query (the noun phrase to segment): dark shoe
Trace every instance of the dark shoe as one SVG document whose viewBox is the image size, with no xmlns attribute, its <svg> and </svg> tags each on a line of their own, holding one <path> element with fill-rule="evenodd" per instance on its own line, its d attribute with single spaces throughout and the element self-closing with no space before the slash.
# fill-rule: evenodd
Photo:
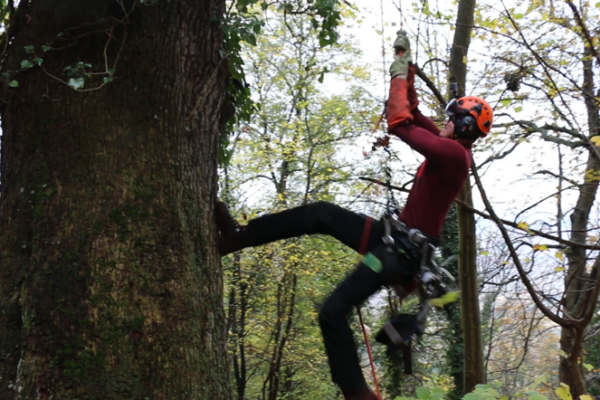
<svg viewBox="0 0 600 400">
<path fill-rule="evenodd" d="M 222 256 L 235 252 L 245 247 L 243 244 L 243 234 L 246 228 L 242 226 L 230 215 L 227 205 L 223 202 L 217 202 L 215 209 L 216 221 L 220 234 L 219 247 L 219 251 Z"/>
<path fill-rule="evenodd" d="M 376 394 L 369 389 L 361 394 L 357 394 L 343 389 L 341 389 L 344 397 L 344 400 L 380 400 Z"/>
</svg>

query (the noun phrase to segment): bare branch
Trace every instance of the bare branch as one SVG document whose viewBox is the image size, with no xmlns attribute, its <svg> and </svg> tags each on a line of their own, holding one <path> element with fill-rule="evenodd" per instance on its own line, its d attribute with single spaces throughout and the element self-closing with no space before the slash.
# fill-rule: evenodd
<svg viewBox="0 0 600 400">
<path fill-rule="evenodd" d="M 578 185 L 580 184 L 573 180 L 563 176 L 559 174 L 557 174 L 551 171 L 545 170 L 540 170 L 542 171 L 535 172 L 534 175 L 549 175 L 559 179 L 561 179 L 570 183 L 574 186 L 580 186 Z M 557 193 L 554 194 L 550 196 L 553 196 L 557 194 Z M 569 189 L 571 188 L 566 188 Z"/>
<path fill-rule="evenodd" d="M 499 221 L 503 224 L 527 233 L 542 237 L 560 243 L 565 246 L 566 246 L 588 250 L 600 250 L 600 246 L 584 244 L 562 239 L 558 237 L 530 228 L 525 229 L 518 224 L 507 220 L 499 219 Z M 455 198 L 455 202 L 471 212 L 489 220 L 494 220 L 493 217 L 483 212 L 478 210 Z M 359 179 L 388 187 L 386 183 L 376 179 L 365 177 L 359 177 Z M 409 193 L 409 189 L 392 185 L 390 185 L 390 188 L 402 192 Z"/>
<path fill-rule="evenodd" d="M 554 322 L 564 327 L 575 327 L 578 321 L 569 320 L 558 316 L 557 314 L 552 312 L 540 299 L 536 290 L 533 286 L 526 273 L 516 252 L 511 239 L 507 231 L 502 222 L 495 213 L 488 199 L 482 184 L 474 162 L 471 169 L 482 199 L 488 212 L 500 230 L 511 255 L 511 256 L 523 283 L 526 287 L 532 299 L 536 305 L 544 315 Z"/>
<path fill-rule="evenodd" d="M 444 108 L 445 108 L 447 104 L 445 99 L 444 97 L 435 85 L 423 71 L 416 65 L 415 66 L 416 74 L 425 82 L 428 87 L 433 93 L 440 103 L 440 105 Z"/>
<path fill-rule="evenodd" d="M 577 21 L 583 32 L 583 34 L 591 51 L 596 59 L 600 66 L 600 57 L 594 45 L 594 42 L 587 27 L 582 19 L 580 14 L 575 5 L 570 0 L 566 0 L 567 5 L 570 7 L 577 20 Z"/>
</svg>

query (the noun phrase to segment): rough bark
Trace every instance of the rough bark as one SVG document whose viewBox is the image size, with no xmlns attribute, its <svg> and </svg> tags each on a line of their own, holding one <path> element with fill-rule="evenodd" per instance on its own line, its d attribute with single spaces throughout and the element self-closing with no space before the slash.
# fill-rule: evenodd
<svg viewBox="0 0 600 400">
<path fill-rule="evenodd" d="M 444 336 L 447 344 L 445 369 L 451 377 L 455 387 L 447 393 L 446 397 L 450 400 L 457 400 L 462 399 L 463 395 L 464 371 L 464 337 L 462 329 L 460 307 L 460 303 L 454 303 L 446 306 L 448 318 L 448 330 Z M 444 260 L 453 259 L 445 265 L 445 267 L 459 282 L 458 254 L 459 252 L 459 232 L 457 206 L 453 205 L 446 218 L 442 234 L 442 245 L 440 246 L 441 254 Z"/>
<path fill-rule="evenodd" d="M 560 357 L 559 374 L 561 382 L 568 384 L 574 397 L 577 398 L 586 392 L 583 368 L 580 361 L 583 357 L 583 343 L 584 331 L 591 321 L 598 298 L 598 293 L 590 283 L 597 280 L 597 271 L 599 267 L 600 259 L 596 260 L 592 274 L 587 267 L 587 255 L 584 249 L 571 247 L 567 253 L 568 259 L 568 270 L 565 279 L 565 295 L 563 301 L 565 313 L 572 318 L 579 319 L 580 323 L 573 327 L 561 327 L 560 347 L 564 356 Z M 599 181 L 592 180 L 585 182 L 579 186 L 579 196 L 575 207 L 571 215 L 571 242 L 586 243 L 589 215 L 597 195 Z M 586 107 L 588 118 L 589 138 L 600 135 L 600 117 L 597 103 L 594 99 L 594 80 L 592 54 L 590 47 L 586 46 L 584 53 L 583 63 L 584 83 L 582 88 L 586 95 Z M 590 151 L 585 171 L 593 170 L 600 171 L 600 160 L 595 151 Z"/>
<path fill-rule="evenodd" d="M 17 71 L 18 88 L 3 87 L 2 129 L 0 251 L 0 399 L 226 399 L 230 397 L 222 300 L 222 280 L 212 211 L 216 196 L 217 146 L 228 76 L 219 52 L 222 40 L 218 22 L 224 10 L 224 1 L 161 0 L 143 6 L 132 1 L 67 0 L 20 1 L 20 10 L 28 16 L 11 41 L 1 72 Z M 106 58 L 111 68 L 118 57 L 115 81 L 97 90 L 79 93 L 51 76 L 67 81 L 65 68 L 80 62 L 90 63 L 94 72 L 104 71 Z M 35 54 L 43 59 L 43 66 L 20 70 L 22 60 L 32 56 L 24 51 L 25 46 L 35 46 Z M 88 78 L 88 88 L 102 83 L 102 76 Z M 42 45 L 50 44 L 54 50 L 43 52 Z"/>
<path fill-rule="evenodd" d="M 461 290 L 461 315 L 464 337 L 464 382 L 463 389 L 465 393 L 472 391 L 477 384 L 485 383 L 485 378 L 482 341 L 477 279 L 475 221 L 473 213 L 459 204 L 458 209 L 459 231 L 459 283 Z M 450 81 L 458 83 L 458 95 L 462 97 L 465 93 L 466 72 L 466 63 L 474 18 L 475 0 L 459 0 L 456 25 L 450 60 Z M 472 207 L 471 186 L 470 180 L 467 181 L 458 199 Z"/>
</svg>

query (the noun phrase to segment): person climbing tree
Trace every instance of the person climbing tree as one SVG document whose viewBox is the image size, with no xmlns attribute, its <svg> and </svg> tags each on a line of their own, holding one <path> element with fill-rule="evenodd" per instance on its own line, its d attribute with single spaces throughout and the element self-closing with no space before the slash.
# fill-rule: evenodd
<svg viewBox="0 0 600 400">
<path fill-rule="evenodd" d="M 428 243 L 437 246 L 445 216 L 468 176 L 473 142 L 490 132 L 493 117 L 492 110 L 486 101 L 477 97 L 464 97 L 450 102 L 446 110 L 449 119 L 441 130 L 428 118 L 422 115 L 418 108 L 419 101 L 414 86 L 415 67 L 412 63 L 408 38 L 404 31 L 399 31 L 394 44 L 395 58 L 390 68 L 391 82 L 387 107 L 388 133 L 398 137 L 412 148 L 424 156 L 425 160 L 420 167 L 404 208 L 396 217 L 407 229 L 389 229 L 384 220 L 377 221 L 327 202 L 317 202 L 253 219 L 245 226 L 240 226 L 231 216 L 224 202 L 216 203 L 216 220 L 220 233 L 219 250 L 222 255 L 283 239 L 309 234 L 327 234 L 356 251 L 368 254 L 356 268 L 330 295 L 320 309 L 319 320 L 333 380 L 340 388 L 346 400 L 377 400 L 377 395 L 370 390 L 362 373 L 352 332 L 346 318 L 353 308 L 366 300 L 383 286 L 402 286 L 407 293 L 415 289 L 415 282 L 420 272 L 421 248 L 408 238 L 408 230 L 418 231 Z M 390 251 L 390 244 L 394 245 L 394 251 Z"/>
</svg>

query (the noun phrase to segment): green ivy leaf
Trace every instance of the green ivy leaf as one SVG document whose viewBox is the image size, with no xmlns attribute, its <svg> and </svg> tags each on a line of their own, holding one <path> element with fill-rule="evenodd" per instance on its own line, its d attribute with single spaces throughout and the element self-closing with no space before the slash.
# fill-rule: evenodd
<svg viewBox="0 0 600 400">
<path fill-rule="evenodd" d="M 19 85 L 18 81 L 14 80 L 13 80 L 9 82 L 9 86 L 14 87 L 18 87 Z"/>
<path fill-rule="evenodd" d="M 34 66 L 35 65 L 28 60 L 22 60 L 21 65 L 22 68 L 30 68 Z"/>
<path fill-rule="evenodd" d="M 32 54 L 34 51 L 34 46 L 25 46 L 24 48 L 26 53 Z"/>
<path fill-rule="evenodd" d="M 416 389 L 416 394 L 419 399 L 428 399 L 430 395 L 429 391 L 427 388 L 423 387 L 420 387 Z"/>
<path fill-rule="evenodd" d="M 109 83 L 113 81 L 113 78 L 111 77 L 105 77 L 103 81 L 104 81 L 105 84 Z"/>
<path fill-rule="evenodd" d="M 51 50 L 52 48 L 50 46 L 46 45 L 43 45 L 41 46 L 43 51 L 46 52 Z"/>
<path fill-rule="evenodd" d="M 43 61 L 43 59 L 39 57 L 35 57 L 34 60 L 34 61 L 37 65 L 41 65 Z"/>
<path fill-rule="evenodd" d="M 430 400 L 442 400 L 445 394 L 444 390 L 440 387 L 434 387 L 431 392 Z"/>
<path fill-rule="evenodd" d="M 69 78 L 68 85 L 71 87 L 76 90 L 83 88 L 85 83 L 85 79 L 83 78 L 71 78 L 70 80 Z"/>
<path fill-rule="evenodd" d="M 531 395 L 529 399 L 530 400 L 547 400 L 547 397 L 541 394 L 537 393 Z"/>
</svg>

